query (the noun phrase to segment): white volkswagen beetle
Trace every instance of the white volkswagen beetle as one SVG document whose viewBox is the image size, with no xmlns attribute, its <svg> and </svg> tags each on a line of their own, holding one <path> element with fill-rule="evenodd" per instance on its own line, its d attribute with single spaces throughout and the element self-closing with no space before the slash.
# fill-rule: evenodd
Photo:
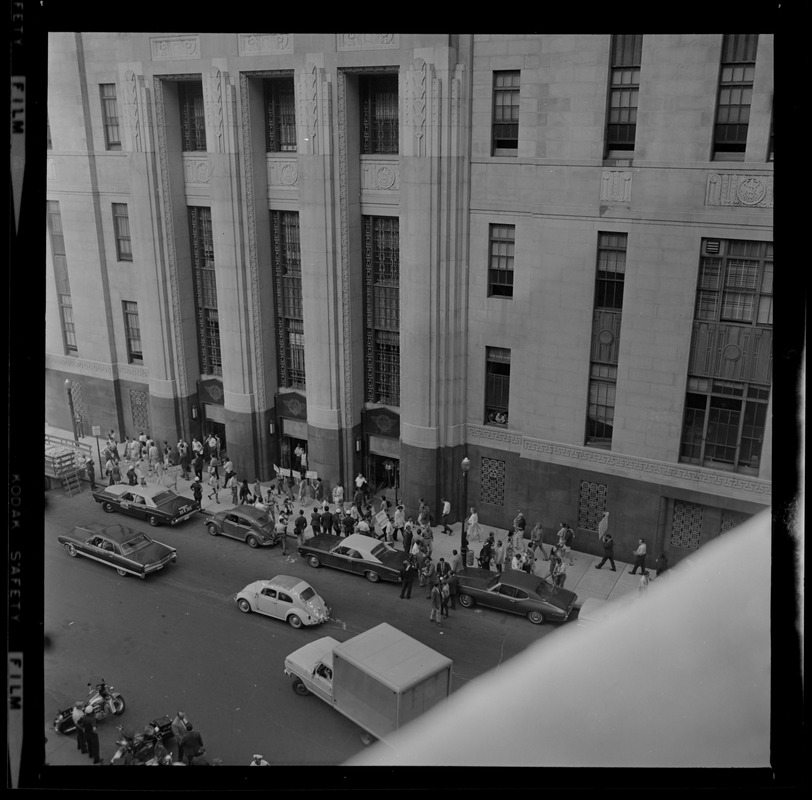
<svg viewBox="0 0 812 800">
<path fill-rule="evenodd" d="M 307 582 L 295 577 L 280 575 L 268 580 L 258 580 L 245 587 L 242 591 L 235 595 L 234 599 L 239 609 L 245 613 L 255 612 L 286 621 L 292 628 L 299 628 L 305 625 L 315 625 L 325 622 L 329 619 L 330 610 L 324 601 Z"/>
</svg>

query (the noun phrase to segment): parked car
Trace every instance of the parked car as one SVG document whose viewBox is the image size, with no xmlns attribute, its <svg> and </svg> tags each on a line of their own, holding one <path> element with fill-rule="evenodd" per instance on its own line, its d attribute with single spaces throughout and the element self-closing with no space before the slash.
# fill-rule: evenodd
<svg viewBox="0 0 812 800">
<path fill-rule="evenodd" d="M 534 624 L 540 624 L 548 620 L 562 622 L 570 616 L 578 596 L 565 588 L 558 588 L 536 575 L 517 570 L 506 570 L 501 573 L 475 568 L 466 568 L 458 576 L 458 598 L 461 605 L 467 608 L 477 605 L 524 615 Z"/>
<path fill-rule="evenodd" d="M 222 535 L 245 542 L 252 548 L 267 546 L 273 546 L 278 543 L 279 537 L 274 531 L 274 524 L 267 512 L 252 506 L 239 506 L 217 512 L 203 523 L 210 534 L 214 536 Z"/>
<path fill-rule="evenodd" d="M 143 579 L 146 575 L 160 570 L 168 564 L 177 560 L 177 553 L 176 549 L 150 538 L 147 534 L 124 525 L 118 524 L 107 526 L 93 523 L 77 527 L 69 534 L 59 536 L 57 540 L 72 557 L 83 556 L 115 568 L 119 575 L 125 576 L 129 574 L 136 575 Z"/>
<path fill-rule="evenodd" d="M 400 571 L 404 554 L 384 542 L 379 541 L 375 538 L 361 534 L 354 534 L 343 538 L 328 534 L 318 534 L 297 547 L 299 554 L 303 556 L 311 567 L 325 566 L 361 574 L 374 583 L 384 580 L 396 582 L 400 582 Z"/>
<path fill-rule="evenodd" d="M 106 512 L 119 511 L 145 520 L 152 526 L 163 524 L 175 525 L 187 519 L 200 509 L 200 504 L 193 499 L 180 496 L 173 491 L 161 486 L 151 486 L 116 484 L 92 492 L 92 496 Z"/>
<path fill-rule="evenodd" d="M 284 575 L 279 575 L 269 580 L 257 580 L 245 587 L 242 591 L 235 595 L 234 599 L 239 609 L 245 613 L 255 612 L 287 621 L 292 628 L 299 628 L 305 625 L 317 625 L 328 620 L 330 611 L 323 599 L 317 594 L 310 584 L 298 578 Z"/>
</svg>

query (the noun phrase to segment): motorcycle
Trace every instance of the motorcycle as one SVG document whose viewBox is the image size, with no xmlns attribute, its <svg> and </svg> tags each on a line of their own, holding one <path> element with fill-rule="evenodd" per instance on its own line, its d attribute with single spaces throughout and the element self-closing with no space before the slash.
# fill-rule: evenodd
<svg viewBox="0 0 812 800">
<path fill-rule="evenodd" d="M 119 716 L 124 713 L 126 706 L 123 696 L 118 692 L 114 691 L 114 687 L 108 684 L 102 679 L 95 679 L 88 683 L 89 691 L 83 707 L 92 706 L 94 718 L 99 722 L 112 715 Z M 76 725 L 73 720 L 73 707 L 59 711 L 54 720 L 53 726 L 56 731 L 63 734 L 70 734 L 76 731 Z"/>
<path fill-rule="evenodd" d="M 150 766 L 171 765 L 173 761 L 172 755 L 164 743 L 174 736 L 171 727 L 171 720 L 168 715 L 151 721 L 141 733 L 135 733 L 121 725 L 117 726 L 120 735 L 116 742 L 118 748 L 111 761 L 111 765 L 143 765 Z"/>
</svg>

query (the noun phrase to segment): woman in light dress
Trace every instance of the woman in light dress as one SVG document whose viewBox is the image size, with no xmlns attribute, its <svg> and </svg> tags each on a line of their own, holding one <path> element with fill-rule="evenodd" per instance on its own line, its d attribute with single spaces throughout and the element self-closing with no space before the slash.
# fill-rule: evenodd
<svg viewBox="0 0 812 800">
<path fill-rule="evenodd" d="M 467 535 L 468 541 L 482 541 L 482 528 L 478 520 L 478 515 L 475 508 L 471 506 L 470 515 L 467 521 L 468 527 L 468 533 Z"/>
</svg>

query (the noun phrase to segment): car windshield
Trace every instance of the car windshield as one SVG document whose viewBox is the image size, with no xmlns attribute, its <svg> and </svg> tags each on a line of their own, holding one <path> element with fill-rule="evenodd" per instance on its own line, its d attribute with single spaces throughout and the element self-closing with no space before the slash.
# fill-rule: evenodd
<svg viewBox="0 0 812 800">
<path fill-rule="evenodd" d="M 153 502 L 157 505 L 163 503 L 168 502 L 172 500 L 174 496 L 170 491 L 165 491 L 157 494 L 152 497 Z"/>
<path fill-rule="evenodd" d="M 145 547 L 150 544 L 149 538 L 143 534 L 139 534 L 120 545 L 122 554 L 128 554 Z"/>
<path fill-rule="evenodd" d="M 306 602 L 315 596 L 315 592 L 312 587 L 308 587 L 300 592 L 300 597 L 303 602 Z"/>
</svg>

